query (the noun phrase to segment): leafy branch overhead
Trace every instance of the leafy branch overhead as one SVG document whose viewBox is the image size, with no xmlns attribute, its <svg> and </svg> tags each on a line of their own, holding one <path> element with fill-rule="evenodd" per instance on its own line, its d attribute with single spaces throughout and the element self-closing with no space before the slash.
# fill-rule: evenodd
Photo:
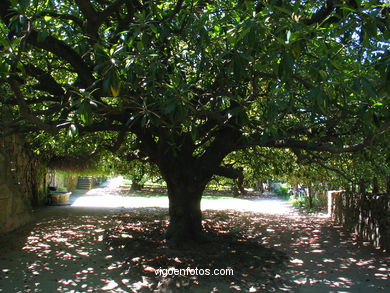
<svg viewBox="0 0 390 293">
<path fill-rule="evenodd" d="M 316 162 L 319 158 L 334 154 L 361 151 L 371 147 L 388 153 L 390 110 L 389 1 L 284 1 L 229 1 L 225 0 L 129 1 L 119 0 L 27 1 L 1 0 L 0 5 L 0 79 L 1 115 L 0 130 L 3 136 L 23 131 L 38 147 L 38 151 L 52 152 L 60 139 L 62 151 L 80 154 L 90 162 L 108 152 L 118 153 L 118 165 L 136 158 L 150 162 L 157 167 L 168 188 L 170 221 L 166 238 L 173 244 L 188 241 L 203 241 L 200 203 L 203 191 L 214 174 L 236 179 L 242 186 L 244 169 L 229 162 L 231 156 L 244 150 L 261 154 L 253 160 L 261 162 L 261 157 L 276 154 L 283 157 L 283 162 L 291 161 L 292 153 L 284 150 L 291 149 L 297 157 Z M 335 170 L 329 162 L 316 165 L 331 171 Z M 65 158 L 59 151 L 55 157 L 58 163 Z M 68 162 L 77 162 L 77 156 L 73 156 Z M 141 180 L 142 174 L 132 174 Z"/>
<path fill-rule="evenodd" d="M 108 119 L 122 123 L 130 119 L 139 120 L 151 128 L 162 125 L 175 130 L 191 131 L 195 138 L 202 137 L 214 127 L 228 123 L 236 127 L 245 124 L 275 133 L 273 126 L 265 127 L 262 119 L 277 120 L 300 109 L 312 119 L 337 111 L 351 112 L 350 106 L 359 107 L 359 96 L 370 94 L 366 107 L 383 104 L 383 95 L 388 94 L 386 86 L 386 32 L 385 12 L 389 9 L 385 3 L 370 7 L 367 2 L 359 8 L 354 0 L 347 4 L 328 0 L 321 9 L 316 3 L 288 5 L 281 0 L 279 4 L 245 2 L 240 3 L 221 1 L 212 4 L 190 1 L 147 3 L 119 1 L 100 3 L 85 1 L 57 4 L 42 3 L 34 9 L 25 0 L 14 6 L 9 0 L 1 3 L 2 18 L 9 37 L 3 39 L 4 54 L 3 68 L 8 69 L 16 57 L 22 55 L 18 69 L 19 74 L 31 82 L 25 86 L 45 87 L 48 100 L 51 95 L 57 95 L 58 102 L 64 98 L 69 101 L 77 99 L 71 92 L 83 90 L 92 94 L 89 98 L 100 103 L 94 110 L 97 119 L 112 112 Z M 202 131 L 191 130 L 194 124 Z M 342 118 L 333 117 L 333 124 Z M 17 46 L 17 42 L 25 42 L 24 46 Z M 27 58 L 28 53 L 33 54 L 32 58 Z M 340 93 L 344 99 L 338 99 Z"/>
<path fill-rule="evenodd" d="M 68 132 L 72 135 L 103 132 L 121 133 L 111 149 L 118 152 L 129 138 L 153 163 L 167 165 L 174 158 L 190 158 L 209 173 L 216 173 L 224 157 L 231 152 L 254 146 L 337 153 L 357 151 L 383 140 L 389 131 L 389 8 L 387 1 L 284 1 L 91 1 L 85 0 L 31 3 L 27 1 L 2 0 L 0 4 L 1 54 L 0 70 L 2 105 L 4 112 L 1 127 L 3 133 L 42 131 L 57 134 Z"/>
</svg>

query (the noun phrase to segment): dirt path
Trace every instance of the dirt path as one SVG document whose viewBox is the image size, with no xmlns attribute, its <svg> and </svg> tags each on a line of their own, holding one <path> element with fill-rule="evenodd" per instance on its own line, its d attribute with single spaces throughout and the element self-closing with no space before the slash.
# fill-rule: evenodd
<svg viewBox="0 0 390 293">
<path fill-rule="evenodd" d="M 390 292 L 390 259 L 388 254 L 358 244 L 344 235 L 339 227 L 333 227 L 328 218 L 323 216 L 311 217 L 300 215 L 284 201 L 272 199 L 236 201 L 228 199 L 204 202 L 204 223 L 207 230 L 216 232 L 217 241 L 201 246 L 196 253 L 188 255 L 168 249 L 164 244 L 162 231 L 167 223 L 167 209 L 155 206 L 164 203 L 162 199 L 142 203 L 132 200 L 137 207 L 125 206 L 122 201 L 119 207 L 101 208 L 81 207 L 52 207 L 36 211 L 35 215 L 36 221 L 0 241 L 0 292 L 153 292 L 256 292 Z M 234 276 L 193 276 L 157 277 L 154 272 L 158 267 L 165 268 L 173 266 L 180 268 L 188 266 L 230 268 L 234 269 Z M 106 189 L 110 203 L 116 191 Z M 73 197 L 73 203 L 84 197 Z"/>
</svg>

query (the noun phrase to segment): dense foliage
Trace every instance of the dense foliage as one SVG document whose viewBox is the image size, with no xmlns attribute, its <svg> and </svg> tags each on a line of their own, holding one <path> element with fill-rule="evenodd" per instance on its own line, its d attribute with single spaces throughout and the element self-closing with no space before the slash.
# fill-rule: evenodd
<svg viewBox="0 0 390 293">
<path fill-rule="evenodd" d="M 112 0 L 22 1 L 4 0 L 0 3 L 1 55 L 0 67 L 2 116 L 1 129 L 4 135 L 17 132 L 57 137 L 70 143 L 71 147 L 92 153 L 116 152 L 132 159 L 146 159 L 157 165 L 168 186 L 172 208 L 171 215 L 181 205 L 185 211 L 198 205 L 202 191 L 214 174 L 237 179 L 242 171 L 223 161 L 232 152 L 252 148 L 259 152 L 270 149 L 291 149 L 297 158 L 312 156 L 319 152 L 334 153 L 355 152 L 382 143 L 381 152 L 389 152 L 385 141 L 389 128 L 390 57 L 389 52 L 389 4 L 385 1 L 336 0 L 320 1 L 293 1 L 275 0 L 253 1 L 182 1 L 138 1 Z"/>
</svg>

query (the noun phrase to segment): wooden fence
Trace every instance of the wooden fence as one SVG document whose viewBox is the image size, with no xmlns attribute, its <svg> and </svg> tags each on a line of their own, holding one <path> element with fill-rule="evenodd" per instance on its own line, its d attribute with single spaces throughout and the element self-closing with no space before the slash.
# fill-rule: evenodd
<svg viewBox="0 0 390 293">
<path fill-rule="evenodd" d="M 330 212 L 334 221 L 357 235 L 362 240 L 371 242 L 375 246 L 390 251 L 390 195 L 388 194 L 377 195 L 365 194 L 359 194 L 347 192 L 330 192 L 331 198 Z"/>
</svg>

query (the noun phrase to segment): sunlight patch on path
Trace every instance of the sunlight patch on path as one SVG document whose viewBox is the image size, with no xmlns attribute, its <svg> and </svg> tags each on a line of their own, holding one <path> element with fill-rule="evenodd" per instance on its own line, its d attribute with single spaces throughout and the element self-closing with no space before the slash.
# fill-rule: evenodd
<svg viewBox="0 0 390 293">
<path fill-rule="evenodd" d="M 111 208 L 130 208 L 151 207 L 155 207 L 168 208 L 168 199 L 164 197 L 156 197 L 152 198 L 136 197 L 125 196 L 106 194 L 108 195 L 86 195 L 78 197 L 75 199 L 71 206 L 74 207 L 88 207 Z"/>
<path fill-rule="evenodd" d="M 209 209 L 216 210 L 220 210 L 231 209 L 239 211 L 247 211 L 261 213 L 265 214 L 282 215 L 294 214 L 298 211 L 287 201 L 279 198 L 259 198 L 251 200 L 243 199 L 233 199 L 228 199 L 210 200 L 206 199 L 202 200 L 202 210 Z"/>
<path fill-rule="evenodd" d="M 114 193 L 116 191 L 110 191 L 103 188 L 100 188 L 89 191 L 86 195 L 77 196 L 71 197 L 72 207 L 83 207 L 106 208 L 135 208 L 152 207 L 169 208 L 168 197 L 145 197 L 123 196 Z M 224 198 L 220 199 L 210 199 L 204 198 L 201 203 L 202 210 L 229 210 L 246 211 L 266 214 L 281 215 L 289 215 L 296 214 L 296 210 L 288 201 L 277 198 L 253 199 L 244 199 L 234 198 L 228 199 Z"/>
<path fill-rule="evenodd" d="M 101 184 L 101 187 L 114 188 L 119 188 L 126 180 L 122 177 L 124 176 L 119 176 L 109 179 Z"/>
<path fill-rule="evenodd" d="M 201 205 L 202 210 L 226 210 L 228 209 L 240 211 L 248 211 L 269 214 L 291 214 L 297 212 L 287 201 L 276 198 L 268 198 L 266 199 L 247 200 L 245 199 L 220 199 L 216 200 L 212 199 L 203 199 Z M 168 197 L 153 197 L 149 198 L 141 197 L 136 197 L 113 195 L 85 195 L 76 198 L 71 206 L 76 207 L 88 207 L 111 208 L 130 208 L 153 207 L 168 208 Z"/>
<path fill-rule="evenodd" d="M 83 195 L 75 196 L 71 197 L 71 207 L 78 207 L 111 208 L 145 208 L 152 207 L 169 208 L 168 198 L 164 196 L 147 197 L 127 195 L 121 187 L 125 180 L 122 175 L 108 180 L 98 188 L 92 189 Z M 201 210 L 227 210 L 246 211 L 274 215 L 294 215 L 298 211 L 287 201 L 276 197 L 274 198 L 256 198 L 252 199 L 230 198 L 213 199 L 203 198 L 201 204 Z"/>
</svg>

